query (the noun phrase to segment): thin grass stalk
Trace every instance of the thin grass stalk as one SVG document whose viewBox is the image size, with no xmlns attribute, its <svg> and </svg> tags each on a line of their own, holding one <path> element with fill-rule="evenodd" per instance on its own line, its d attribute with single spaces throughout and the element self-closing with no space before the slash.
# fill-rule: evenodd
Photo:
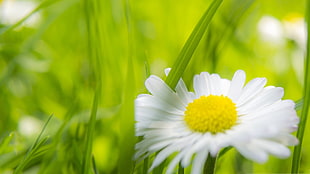
<svg viewBox="0 0 310 174">
<path fill-rule="evenodd" d="M 40 133 L 36 139 L 33 145 L 31 146 L 23 160 L 20 162 L 16 169 L 17 170 L 14 170 L 13 174 L 18 174 L 22 173 L 22 172 L 25 167 L 30 161 L 32 156 L 34 156 L 35 152 L 37 151 L 39 147 L 47 141 L 47 138 L 43 139 L 41 139 L 42 135 L 51 119 L 53 116 L 54 115 L 50 115 L 48 119 L 44 125 Z"/>
<path fill-rule="evenodd" d="M 305 67 L 304 83 L 303 100 L 303 104 L 301 112 L 299 128 L 297 132 L 297 137 L 299 140 L 299 145 L 298 145 L 294 147 L 294 151 L 292 163 L 291 173 L 299 173 L 300 164 L 301 158 L 301 152 L 303 141 L 304 134 L 306 126 L 308 113 L 309 109 L 310 99 L 310 0 L 309 0 L 305 3 L 307 3 L 306 15 L 307 31 L 307 48 L 306 53 L 305 64 L 304 69 Z"/>
<path fill-rule="evenodd" d="M 164 170 L 167 165 L 167 160 L 164 160 L 161 164 L 153 169 L 153 174 L 163 174 L 164 172 Z"/>
<path fill-rule="evenodd" d="M 212 3 L 203 15 L 191 34 L 181 51 L 170 72 L 166 80 L 167 85 L 172 89 L 176 89 L 175 88 L 179 80 L 183 74 L 186 68 L 190 61 L 192 56 L 204 34 L 214 15 L 218 9 L 221 4 L 223 0 L 214 0 Z"/>
<path fill-rule="evenodd" d="M 94 174 L 99 174 L 99 172 L 96 166 L 96 163 L 95 158 L 96 157 L 92 156 L 92 163 Z"/>
<path fill-rule="evenodd" d="M 126 0 L 124 3 L 125 7 L 126 20 L 128 45 L 127 58 L 126 74 L 124 77 L 125 81 L 122 90 L 122 96 L 121 94 L 122 102 L 122 107 L 121 107 L 119 120 L 120 132 L 119 136 L 120 138 L 119 145 L 120 153 L 119 151 L 118 168 L 118 173 L 134 173 L 135 162 L 132 159 L 134 152 L 134 147 L 136 140 L 134 134 L 134 109 L 135 89 L 136 91 L 135 82 L 135 58 L 137 57 L 134 52 L 136 44 L 134 34 L 134 21 L 132 17 L 130 0 Z"/>
<path fill-rule="evenodd" d="M 147 157 L 145 160 L 144 158 L 143 167 L 143 174 L 148 173 L 148 167 L 149 169 L 148 165 L 149 161 L 148 163 L 149 159 Z"/>
<path fill-rule="evenodd" d="M 100 38 L 100 31 L 98 22 L 99 20 L 98 14 L 98 10 L 96 7 L 98 1 L 94 0 L 85 0 L 84 2 L 86 22 L 87 29 L 88 49 L 88 56 L 90 59 L 91 65 L 94 72 L 95 84 L 94 91 L 94 95 L 91 113 L 90 118 L 88 124 L 86 135 L 86 139 L 85 152 L 82 165 L 82 173 L 87 174 L 90 172 L 92 161 L 92 146 L 95 128 L 99 99 L 101 92 L 101 79 L 102 79 L 100 71 L 102 54 L 100 50 L 102 44 Z"/>
<path fill-rule="evenodd" d="M 92 145 L 94 133 L 95 127 L 96 119 L 98 104 L 98 96 L 99 98 L 98 92 L 95 92 L 91 114 L 90 119 L 88 123 L 88 127 L 86 137 L 85 155 L 83 161 L 83 174 L 88 174 L 91 168 L 92 156 Z"/>
</svg>

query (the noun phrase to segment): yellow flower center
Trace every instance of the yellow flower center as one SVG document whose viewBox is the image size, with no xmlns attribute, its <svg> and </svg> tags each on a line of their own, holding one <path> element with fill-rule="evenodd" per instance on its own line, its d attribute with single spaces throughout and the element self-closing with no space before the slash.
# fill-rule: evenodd
<svg viewBox="0 0 310 174">
<path fill-rule="evenodd" d="M 191 103 L 190 102 L 186 108 L 184 119 L 190 129 L 194 131 L 203 133 L 208 132 L 215 133 L 222 132 L 230 128 L 236 124 L 237 118 L 237 113 L 235 103 L 233 103 L 231 99 L 225 96 L 220 96 L 210 95 L 208 96 L 201 96 L 200 98 L 196 99 Z"/>
</svg>

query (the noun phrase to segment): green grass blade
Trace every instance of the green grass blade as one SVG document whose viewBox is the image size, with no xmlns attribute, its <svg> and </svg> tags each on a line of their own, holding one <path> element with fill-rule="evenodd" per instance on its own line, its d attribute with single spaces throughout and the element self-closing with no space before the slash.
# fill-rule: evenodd
<svg viewBox="0 0 310 174">
<path fill-rule="evenodd" d="M 92 157 L 92 150 L 93 140 L 95 129 L 96 120 L 99 102 L 99 97 L 101 96 L 102 80 L 102 76 L 100 70 L 102 66 L 101 60 L 103 59 L 102 47 L 101 34 L 101 29 L 99 25 L 99 15 L 101 6 L 100 1 L 94 0 L 84 0 L 85 20 L 86 21 L 88 46 L 88 57 L 90 58 L 91 66 L 93 73 L 95 81 L 94 91 L 94 95 L 91 113 L 89 118 L 86 136 L 86 143 L 84 151 L 85 153 L 83 157 L 82 170 L 82 174 L 87 174 L 91 171 Z"/>
<path fill-rule="evenodd" d="M 11 133 L 6 137 L 1 140 L 0 145 L 0 155 L 4 153 L 5 151 L 5 150 L 11 141 L 12 139 L 15 135 L 15 133 L 13 132 Z"/>
<path fill-rule="evenodd" d="M 295 110 L 298 111 L 302 109 L 303 103 L 303 99 L 300 99 L 294 102 L 296 103 L 295 107 Z"/>
<path fill-rule="evenodd" d="M 127 34 L 128 44 L 127 42 L 129 48 L 127 54 L 127 58 L 126 73 L 124 85 L 126 87 L 122 89 L 122 106 L 120 112 L 119 122 L 120 128 L 120 136 L 119 134 L 120 144 L 119 146 L 120 150 L 120 155 L 118 161 L 118 173 L 134 173 L 135 162 L 132 159 L 134 152 L 134 146 L 136 142 L 136 139 L 134 135 L 134 109 L 135 89 L 136 91 L 135 84 L 135 67 L 134 67 L 136 55 L 134 51 L 135 47 L 135 39 L 133 31 L 133 24 L 134 22 L 131 15 L 131 2 L 128 0 L 126 0 L 124 4 L 125 6 L 126 24 L 127 30 L 128 36 Z"/>
<path fill-rule="evenodd" d="M 217 157 L 212 157 L 209 153 L 209 155 L 205 164 L 204 169 L 204 173 L 211 174 L 213 174 L 215 171 L 215 169 Z"/>
<path fill-rule="evenodd" d="M 309 109 L 310 99 L 310 33 L 310 5 L 310 1 L 308 0 L 307 3 L 306 15 L 307 31 L 308 35 L 307 36 L 307 49 L 305 61 L 304 89 L 303 96 L 303 104 L 301 112 L 299 128 L 297 132 L 297 137 L 299 140 L 299 145 L 295 146 L 293 156 L 291 173 L 299 173 L 300 164 L 301 158 L 301 152 L 303 140 L 304 133 L 306 126 L 307 118 Z"/>
<path fill-rule="evenodd" d="M 179 163 L 178 172 L 178 174 L 184 174 L 184 169 L 181 164 L 182 163 Z"/>
<path fill-rule="evenodd" d="M 47 140 L 47 138 L 41 139 L 41 137 L 48 124 L 51 119 L 53 115 L 51 115 L 46 122 L 41 131 L 39 135 L 36 140 L 27 153 L 25 157 L 19 164 L 14 172 L 14 174 L 18 174 L 22 173 L 23 170 L 26 165 L 30 162 L 32 158 L 39 149 Z"/>
<path fill-rule="evenodd" d="M 132 173 L 132 169 L 133 163 L 132 158 L 134 151 L 134 145 L 136 141 L 134 137 L 134 117 L 133 119 L 134 111 L 134 107 L 133 109 L 134 104 L 135 88 L 134 84 L 135 80 L 134 73 L 135 72 L 131 58 L 128 59 L 127 76 L 125 84 L 126 88 L 124 88 L 123 95 L 122 108 L 120 112 L 120 124 L 121 130 L 120 128 L 121 133 L 120 144 L 120 157 L 118 163 L 118 167 L 119 173 Z"/>
<path fill-rule="evenodd" d="M 144 159 L 143 166 L 143 174 L 146 173 L 148 173 L 149 165 L 148 167 L 149 162 L 149 158 L 147 157 L 148 158 Z"/>
<path fill-rule="evenodd" d="M 99 174 L 99 172 L 96 166 L 96 162 L 94 156 L 92 156 L 92 162 L 93 170 L 95 174 Z"/>
<path fill-rule="evenodd" d="M 98 92 L 95 92 L 95 94 L 93 102 L 92 109 L 87 131 L 86 138 L 85 154 L 83 160 L 83 174 L 88 174 L 91 168 L 92 154 L 92 148 L 93 136 L 95 128 L 96 119 L 98 104 Z"/>
<path fill-rule="evenodd" d="M 220 151 L 218 157 L 219 158 L 223 156 L 225 154 L 230 150 L 233 148 L 230 146 L 228 147 L 227 147 Z"/>
<path fill-rule="evenodd" d="M 164 160 L 161 164 L 153 169 L 153 174 L 163 174 L 164 169 L 167 165 L 167 160 Z"/>
<path fill-rule="evenodd" d="M 214 0 L 212 3 L 203 15 L 194 29 L 181 51 L 166 80 L 166 82 L 171 89 L 174 89 L 186 68 L 193 54 L 197 47 L 213 17 L 216 12 L 221 4 L 223 0 Z"/>
</svg>

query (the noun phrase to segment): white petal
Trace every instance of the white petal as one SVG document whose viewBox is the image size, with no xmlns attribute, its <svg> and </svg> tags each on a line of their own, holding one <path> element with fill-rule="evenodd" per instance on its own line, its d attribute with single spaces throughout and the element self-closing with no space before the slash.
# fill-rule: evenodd
<svg viewBox="0 0 310 174">
<path fill-rule="evenodd" d="M 159 137 L 167 137 L 174 138 L 187 136 L 191 134 L 191 132 L 185 131 L 176 131 L 179 129 L 148 129 L 150 130 L 145 130 L 144 134 L 145 134 L 144 138 L 149 138 L 151 139 Z"/>
<path fill-rule="evenodd" d="M 176 92 L 177 94 L 180 98 L 181 99 L 184 101 L 182 102 L 187 104 L 186 105 L 191 102 L 193 102 L 191 101 L 195 98 L 193 93 L 189 92 L 183 80 L 181 79 L 180 79 L 176 87 Z"/>
<path fill-rule="evenodd" d="M 267 161 L 268 157 L 268 154 L 263 150 L 258 147 L 254 144 L 250 143 L 252 144 L 239 144 L 236 146 L 235 144 L 235 146 L 240 153 L 247 158 L 257 162 L 259 163 L 263 163 Z"/>
<path fill-rule="evenodd" d="M 184 154 L 183 150 L 182 152 L 181 152 L 175 157 L 174 158 L 169 164 L 167 169 L 166 174 L 170 174 L 174 172 L 173 171 L 175 167 L 180 161 Z"/>
<path fill-rule="evenodd" d="M 146 137 L 145 138 L 144 140 L 137 143 L 135 147 L 135 149 L 149 149 L 150 146 L 155 145 L 158 143 L 160 143 L 166 141 L 174 141 L 178 139 L 177 137 L 172 137 L 164 135 L 165 136 L 159 136 L 150 138 Z"/>
<path fill-rule="evenodd" d="M 280 158 L 285 158 L 289 157 L 290 153 L 290 150 L 286 147 L 283 145 L 276 142 L 266 140 L 262 140 L 262 139 L 260 140 L 256 140 L 256 141 L 252 143 L 254 143 L 259 146 L 259 147 L 272 154 Z"/>
<path fill-rule="evenodd" d="M 222 94 L 221 87 L 221 79 L 219 75 L 217 74 L 211 74 L 210 79 L 210 94 L 215 95 L 220 95 Z"/>
<path fill-rule="evenodd" d="M 149 92 L 156 97 L 157 97 L 171 105 L 181 110 L 184 110 L 185 106 L 186 106 L 175 93 L 171 88 L 167 86 L 167 85 L 163 80 L 156 76 L 152 75 L 146 80 L 145 85 Z"/>
<path fill-rule="evenodd" d="M 137 107 L 135 111 L 136 121 L 163 121 L 167 120 L 176 121 L 182 120 L 182 119 L 181 115 L 178 115 L 166 112 L 155 108 L 145 107 Z"/>
<path fill-rule="evenodd" d="M 265 85 L 267 80 L 264 78 L 255 78 L 246 84 L 246 85 L 243 89 L 241 95 L 236 103 L 237 103 L 238 106 L 242 105 L 254 97 L 263 90 L 263 88 Z"/>
<path fill-rule="evenodd" d="M 169 146 L 164 149 L 157 154 L 155 159 L 154 160 L 152 165 L 150 169 L 151 170 L 152 170 L 161 163 L 169 156 L 174 152 L 178 150 L 180 148 L 175 144 L 173 144 Z"/>
<path fill-rule="evenodd" d="M 283 134 L 285 133 L 281 134 L 276 137 L 275 138 L 275 139 L 285 145 L 292 146 L 294 146 L 298 144 L 299 143 L 298 139 L 294 136 L 290 134 Z"/>
<path fill-rule="evenodd" d="M 284 93 L 283 88 L 279 87 L 274 87 L 268 86 L 270 87 L 267 87 L 258 95 L 252 101 L 248 102 L 242 106 L 238 106 L 237 104 L 238 110 L 238 114 L 242 114 L 240 115 L 251 113 L 258 111 L 264 107 L 272 104 L 278 101 L 282 98 Z"/>
<path fill-rule="evenodd" d="M 197 174 L 202 173 L 203 167 L 205 163 L 207 158 L 208 158 L 208 150 L 206 149 L 202 150 L 201 152 L 197 153 L 195 157 L 193 162 L 192 169 L 191 173 L 193 174 Z"/>
<path fill-rule="evenodd" d="M 230 84 L 231 82 L 229 80 L 225 79 L 221 79 L 220 84 L 220 88 L 221 92 L 220 95 L 222 95 L 227 96 L 230 88 Z"/>
<path fill-rule="evenodd" d="M 174 106 L 162 100 L 160 100 L 160 98 L 150 95 L 144 95 L 139 97 L 135 100 L 135 104 L 136 108 L 139 107 L 150 107 L 155 108 L 160 110 L 165 111 L 169 113 L 181 115 L 184 113 L 184 110 L 180 110 Z"/>
<path fill-rule="evenodd" d="M 196 153 L 197 148 L 194 147 L 197 146 L 198 143 L 202 141 L 201 140 L 202 134 L 194 133 L 193 136 L 192 140 L 190 144 L 191 145 L 189 149 L 185 152 L 187 153 L 185 154 L 183 159 L 182 160 L 182 165 L 184 166 L 188 166 L 192 157 L 194 153 Z"/>
<path fill-rule="evenodd" d="M 272 114 L 282 110 L 289 110 L 294 111 L 294 107 L 295 105 L 293 101 L 289 100 L 280 100 L 282 101 L 278 101 L 272 104 L 267 106 L 262 109 L 255 112 L 251 114 L 245 115 L 239 118 L 239 119 L 246 120 L 250 120 L 254 119 L 258 117 L 262 117 L 267 116 L 271 113 Z"/>
<path fill-rule="evenodd" d="M 210 147 L 208 147 L 210 143 L 211 135 L 210 133 L 204 133 L 206 134 L 202 134 L 202 135 L 199 141 L 198 141 L 193 145 L 192 150 L 192 151 L 197 152 L 205 148 L 207 149 Z"/>
<path fill-rule="evenodd" d="M 148 150 L 153 151 L 157 151 L 163 149 L 163 148 L 166 149 L 169 147 L 170 147 L 170 145 L 175 143 L 176 139 L 168 139 L 170 140 L 161 141 L 155 144 L 151 145 L 148 149 Z M 174 145 L 173 147 L 175 149 L 176 149 Z"/>
<path fill-rule="evenodd" d="M 236 71 L 230 84 L 230 88 L 228 94 L 227 94 L 230 99 L 232 99 L 233 102 L 236 102 L 239 98 L 241 94 L 242 90 L 243 87 L 245 82 L 246 76 L 244 71 L 240 70 Z"/>
<path fill-rule="evenodd" d="M 188 140 L 186 149 L 184 149 L 185 153 L 184 158 L 183 156 L 181 163 L 182 161 L 182 166 L 185 167 L 189 165 L 191 161 L 191 159 L 194 153 L 196 153 L 192 150 L 193 145 L 197 143 L 197 141 L 199 141 L 201 137 L 201 134 L 199 134 L 193 133 L 190 140 Z"/>
<path fill-rule="evenodd" d="M 211 135 L 211 139 L 209 141 L 211 142 L 209 148 L 209 153 L 212 154 L 210 155 L 214 157 L 218 154 L 219 150 L 223 147 L 224 144 L 224 148 L 225 147 L 229 145 L 225 143 L 225 139 L 229 138 L 223 133 L 218 133 L 215 135 Z"/>
<path fill-rule="evenodd" d="M 166 68 L 164 71 L 166 76 L 168 76 L 169 72 L 170 74 L 171 68 Z"/>
<path fill-rule="evenodd" d="M 196 94 L 196 97 L 199 98 L 199 97 L 204 95 L 205 96 L 211 95 L 210 94 L 210 89 L 211 85 L 210 81 L 210 77 L 209 73 L 205 72 L 203 72 L 199 75 L 195 75 L 194 78 L 194 82 L 193 86 Z"/>
</svg>

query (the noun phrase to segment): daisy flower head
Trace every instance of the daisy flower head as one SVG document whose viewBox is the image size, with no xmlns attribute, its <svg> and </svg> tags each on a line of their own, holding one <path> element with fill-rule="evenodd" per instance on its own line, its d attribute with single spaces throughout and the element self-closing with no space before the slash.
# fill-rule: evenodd
<svg viewBox="0 0 310 174">
<path fill-rule="evenodd" d="M 181 78 L 174 91 L 159 77 L 152 75 L 146 80 L 145 85 L 150 94 L 142 94 L 137 97 L 135 101 L 136 136 L 142 136 L 143 140 L 136 144 L 136 150 L 135 159 L 142 159 L 156 152 L 150 171 L 161 163 L 171 155 L 176 154 L 169 163 L 166 173 L 172 173 L 176 165 L 180 162 L 184 168 L 192 164 L 191 173 L 196 174 L 201 173 L 205 162 L 209 155 L 215 157 L 221 149 L 230 146 L 235 148 L 245 157 L 256 162 L 262 163 L 267 161 L 269 154 L 282 158 L 286 158 L 290 155 L 290 151 L 287 146 L 299 144 L 297 138 L 290 134 L 297 129 L 299 120 L 294 107 L 296 106 L 292 100 L 282 100 L 284 92 L 283 88 L 279 87 L 269 86 L 265 87 L 266 83 L 266 78 L 256 78 L 245 84 L 246 76 L 244 71 L 238 69 L 231 80 L 223 79 L 217 74 L 211 74 L 204 72 L 194 76 L 193 84 L 194 92 L 189 91 Z M 166 69 L 166 76 L 170 70 Z"/>
</svg>

